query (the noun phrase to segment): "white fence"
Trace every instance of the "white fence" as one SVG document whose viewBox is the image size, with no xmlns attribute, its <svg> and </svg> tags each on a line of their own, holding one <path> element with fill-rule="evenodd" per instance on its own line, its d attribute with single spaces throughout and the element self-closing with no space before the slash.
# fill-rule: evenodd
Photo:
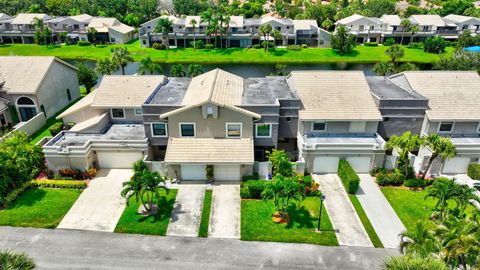
<svg viewBox="0 0 480 270">
<path fill-rule="evenodd" d="M 0 138 L 0 140 L 10 135 L 12 132 L 17 131 L 23 132 L 27 133 L 28 137 L 32 135 L 43 127 L 46 123 L 46 118 L 43 112 L 38 113 L 36 116 L 25 122 L 21 122 L 15 126 L 11 132 L 7 133 L 4 137 Z"/>
</svg>

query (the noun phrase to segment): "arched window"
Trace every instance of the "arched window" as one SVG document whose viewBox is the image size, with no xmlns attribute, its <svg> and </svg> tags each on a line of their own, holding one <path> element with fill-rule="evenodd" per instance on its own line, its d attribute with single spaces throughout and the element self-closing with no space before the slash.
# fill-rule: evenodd
<svg viewBox="0 0 480 270">
<path fill-rule="evenodd" d="M 46 114 L 44 105 L 42 105 L 41 104 L 40 109 L 43 113 L 46 118 Z"/>
<path fill-rule="evenodd" d="M 18 111 L 20 115 L 21 121 L 27 121 L 34 117 L 37 113 L 35 104 L 33 100 L 27 97 L 20 97 L 17 101 L 17 105 Z"/>
<path fill-rule="evenodd" d="M 35 105 L 33 101 L 30 98 L 26 97 L 22 97 L 18 99 L 17 104 L 20 105 Z"/>
<path fill-rule="evenodd" d="M 72 101 L 70 100 L 72 99 L 70 89 L 68 89 L 66 90 L 67 94 L 68 101 Z"/>
</svg>

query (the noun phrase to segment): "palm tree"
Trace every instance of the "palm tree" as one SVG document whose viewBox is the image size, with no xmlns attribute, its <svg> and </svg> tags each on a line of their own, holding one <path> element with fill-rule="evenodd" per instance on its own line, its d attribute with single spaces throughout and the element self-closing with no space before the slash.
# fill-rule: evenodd
<svg viewBox="0 0 480 270">
<path fill-rule="evenodd" d="M 333 25 L 333 22 L 329 19 L 328 18 L 326 19 L 321 23 L 321 27 L 326 30 L 328 31 Z"/>
<path fill-rule="evenodd" d="M 405 53 L 403 48 L 399 45 L 397 44 L 393 44 L 395 45 L 390 46 L 385 52 L 390 58 L 396 69 L 398 65 L 398 61 L 403 57 Z"/>
<path fill-rule="evenodd" d="M 400 257 L 392 257 L 386 260 L 383 264 L 381 268 L 383 270 L 407 270 L 411 269 L 420 270 L 449 270 L 446 264 L 442 261 L 438 259 L 431 257 L 424 258 L 417 256 L 404 256 Z"/>
<path fill-rule="evenodd" d="M 436 251 L 436 244 L 434 234 L 434 232 L 428 228 L 424 222 L 419 222 L 415 224 L 414 230 L 410 231 L 406 231 L 400 234 L 400 249 L 402 253 L 412 255 L 416 255 L 425 258 L 429 256 Z"/>
<path fill-rule="evenodd" d="M 192 24 L 193 32 L 193 43 L 194 51 L 196 51 L 196 38 L 195 29 L 197 22 L 195 19 L 192 19 L 190 22 L 191 26 Z"/>
<path fill-rule="evenodd" d="M 141 75 L 143 75 L 147 73 L 147 72 L 151 74 L 149 75 L 154 75 L 152 74 L 157 73 L 159 74 L 162 73 L 162 68 L 160 64 L 156 62 L 153 61 L 150 56 L 146 56 L 148 57 L 143 58 L 140 62 L 138 70 Z"/>
<path fill-rule="evenodd" d="M 399 158 L 397 163 L 403 172 L 405 177 L 408 177 L 409 171 L 409 166 L 410 168 L 408 157 L 409 152 L 419 149 L 422 143 L 422 141 L 419 136 L 408 131 L 399 136 L 393 135 L 389 140 L 386 146 L 389 149 L 399 149 Z"/>
<path fill-rule="evenodd" d="M 87 36 L 91 37 L 92 43 L 95 47 L 97 43 L 97 35 L 98 31 L 93 27 L 89 27 L 87 31 Z"/>
<path fill-rule="evenodd" d="M 32 258 L 25 253 L 19 253 L 8 250 L 1 250 L 0 253 L 0 269 L 11 270 L 31 270 L 35 269 L 36 265 Z"/>
<path fill-rule="evenodd" d="M 125 47 L 115 47 L 112 51 L 112 57 L 111 59 L 113 63 L 114 63 L 121 68 L 122 74 L 123 75 L 125 75 L 125 67 L 129 64 L 127 63 L 133 62 L 133 59 L 130 54 L 127 48 Z"/>
<path fill-rule="evenodd" d="M 172 22 L 170 19 L 166 18 L 160 18 L 155 27 L 153 32 L 162 34 L 163 43 L 166 48 L 170 47 L 169 46 L 168 39 L 168 33 L 170 30 L 172 26 Z"/>
<path fill-rule="evenodd" d="M 202 66 L 198 64 L 190 64 L 188 67 L 188 76 L 190 77 L 194 77 L 199 75 L 203 73 Z"/>
<path fill-rule="evenodd" d="M 373 68 L 373 71 L 377 74 L 381 76 L 387 76 L 395 72 L 395 68 L 392 63 L 383 61 L 383 62 L 376 63 Z"/>
<path fill-rule="evenodd" d="M 211 43 L 210 42 L 210 34 L 211 34 L 208 30 L 210 27 L 211 23 L 213 19 L 213 12 L 211 8 L 208 9 L 202 13 L 201 14 L 201 20 L 207 23 L 206 30 L 207 44 Z"/>
<path fill-rule="evenodd" d="M 264 49 L 265 47 L 265 52 L 267 52 L 269 48 L 268 49 L 269 44 L 269 40 L 267 39 L 270 35 L 273 29 L 271 25 L 269 24 L 264 24 L 259 27 L 259 35 L 263 36 L 265 44 Z"/>
<path fill-rule="evenodd" d="M 170 74 L 173 77 L 185 77 L 186 75 L 184 68 L 182 64 L 176 64 L 171 67 Z"/>
<path fill-rule="evenodd" d="M 425 198 L 434 198 L 437 202 L 434 208 L 439 212 L 439 216 L 440 220 L 443 220 L 448 206 L 448 201 L 456 197 L 459 192 L 460 186 L 455 183 L 454 180 L 449 180 L 451 179 L 441 177 L 436 179 L 431 186 L 426 189 L 426 194 Z"/>
<path fill-rule="evenodd" d="M 110 59 L 109 58 L 99 59 L 96 65 L 96 72 L 103 75 L 110 75 L 117 70 L 118 70 L 118 66 Z"/>
<path fill-rule="evenodd" d="M 434 160 L 440 155 L 442 158 L 447 159 L 455 157 L 457 152 L 455 146 L 448 137 L 442 137 L 437 134 L 429 134 L 423 141 L 425 146 L 429 148 L 432 153 L 425 168 L 423 172 L 422 179 L 425 179 L 426 175 L 430 168 Z"/>
<path fill-rule="evenodd" d="M 407 19 L 402 19 L 400 23 L 400 27 L 402 28 L 401 40 L 400 44 L 403 44 L 403 41 L 405 32 L 409 32 L 412 25 L 411 21 Z"/>
<path fill-rule="evenodd" d="M 418 26 L 417 25 L 413 25 L 410 27 L 410 31 L 412 34 L 411 42 L 415 41 L 414 40 L 415 35 L 419 30 Z"/>
<path fill-rule="evenodd" d="M 303 191 L 303 186 L 297 179 L 291 178 L 286 178 L 281 175 L 276 175 L 272 181 L 271 180 L 262 193 L 262 197 L 264 201 L 273 200 L 276 211 L 273 215 L 278 214 L 283 220 L 287 214 L 287 210 L 290 205 L 290 201 L 295 201 L 299 202 L 303 200 L 305 194 Z"/>
<path fill-rule="evenodd" d="M 277 40 L 281 40 L 282 39 L 282 35 L 281 35 L 280 31 L 276 30 L 273 30 L 271 34 L 271 35 L 274 40 L 274 44 L 272 45 L 276 46 L 276 44 Z"/>
</svg>

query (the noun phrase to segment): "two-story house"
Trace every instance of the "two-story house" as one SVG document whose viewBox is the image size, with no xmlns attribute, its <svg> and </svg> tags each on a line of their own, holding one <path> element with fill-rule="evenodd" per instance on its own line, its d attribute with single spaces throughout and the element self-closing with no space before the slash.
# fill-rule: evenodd
<svg viewBox="0 0 480 270">
<path fill-rule="evenodd" d="M 446 16 L 442 19 L 447 22 L 451 24 L 455 24 L 457 26 L 457 30 L 460 32 L 467 31 L 465 30 L 470 31 L 471 34 L 480 34 L 480 18 L 476 18 L 474 17 L 451 14 Z"/>
<path fill-rule="evenodd" d="M 87 32 L 87 28 L 91 21 L 92 21 L 93 17 L 87 14 L 82 14 L 74 16 L 56 17 L 46 21 L 46 25 L 56 34 L 61 33 L 67 33 L 67 36 L 74 40 L 80 40 L 87 41 L 88 39 Z"/>
<path fill-rule="evenodd" d="M 13 18 L 7 19 L 2 22 L 2 26 L 4 26 L 0 28 L 2 38 L 1 38 L 4 43 L 15 43 L 34 44 L 34 37 L 37 30 L 36 25 L 35 27 L 36 20 L 40 20 L 45 21 L 50 19 L 51 17 L 45 14 L 29 13 L 21 13 Z"/>
<path fill-rule="evenodd" d="M 355 14 L 337 21 L 335 23 L 336 29 L 339 25 L 343 25 L 356 39 L 357 43 L 372 42 L 380 42 L 382 35 L 384 26 L 384 22 L 377 18 L 373 17 L 367 17 Z"/>
</svg>

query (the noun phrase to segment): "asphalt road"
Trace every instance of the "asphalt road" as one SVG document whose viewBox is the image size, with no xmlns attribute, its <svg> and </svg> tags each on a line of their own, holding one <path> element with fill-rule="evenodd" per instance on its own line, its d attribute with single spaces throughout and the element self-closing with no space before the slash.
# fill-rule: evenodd
<svg viewBox="0 0 480 270">
<path fill-rule="evenodd" d="M 218 269 L 370 269 L 378 269 L 382 261 L 389 256 L 399 255 L 398 251 L 393 249 L 379 249 L 364 247 L 326 247 L 313 245 L 251 242 L 227 239 L 208 239 L 177 237 L 163 237 L 121 234 L 102 232 L 63 230 L 59 229 L 53 230 L 25 228 L 0 227 L 0 249 L 6 249 L 24 251 L 31 255 L 37 263 L 38 269 Z"/>
</svg>

